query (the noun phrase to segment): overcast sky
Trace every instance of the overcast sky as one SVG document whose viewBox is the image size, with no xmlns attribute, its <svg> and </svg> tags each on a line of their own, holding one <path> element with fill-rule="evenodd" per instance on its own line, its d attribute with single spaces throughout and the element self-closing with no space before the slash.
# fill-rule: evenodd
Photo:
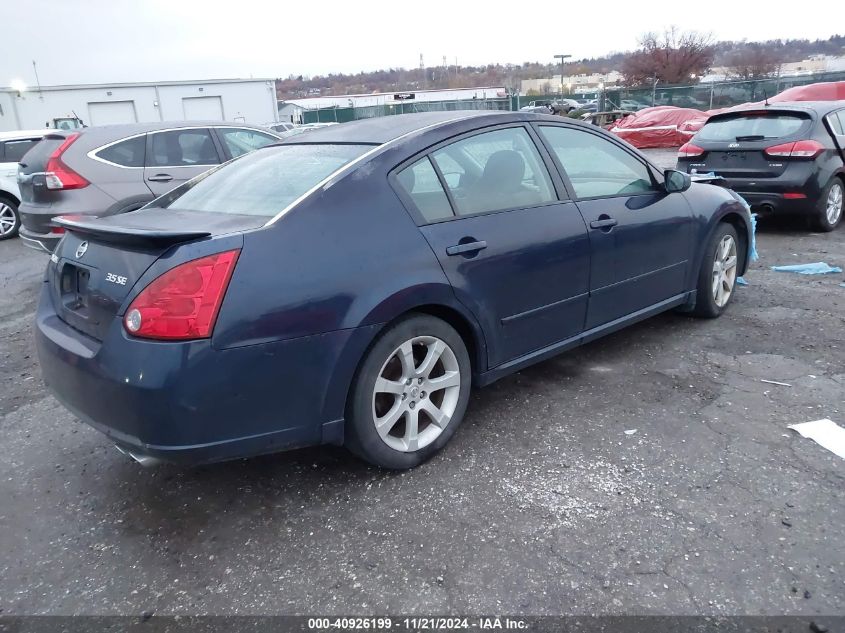
<svg viewBox="0 0 845 633">
<path fill-rule="evenodd" d="M 556 53 L 568 53 L 577 59 L 635 48 L 638 35 L 671 26 L 711 33 L 717 39 L 827 38 L 843 23 L 821 17 L 843 15 L 842 0 L 803 0 L 800 12 L 776 9 L 780 2 L 762 3 L 743 0 L 712 0 L 702 3 L 647 0 L 627 1 L 551 0 L 517 1 L 415 0 L 297 0 L 292 2 L 241 0 L 0 0 L 0 22 L 4 23 L 0 71 L 0 86 L 19 78 L 29 85 L 35 84 L 32 60 L 37 62 L 41 85 L 247 77 L 278 77 L 418 66 L 421 52 L 428 66 L 441 64 L 443 56 L 460 65 L 552 60 Z"/>
</svg>

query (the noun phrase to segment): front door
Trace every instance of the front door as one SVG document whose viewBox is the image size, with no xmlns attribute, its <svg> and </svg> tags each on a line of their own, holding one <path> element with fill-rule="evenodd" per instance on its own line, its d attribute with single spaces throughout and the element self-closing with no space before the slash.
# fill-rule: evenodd
<svg viewBox="0 0 845 633">
<path fill-rule="evenodd" d="M 153 194 L 157 197 L 166 193 L 177 186 L 206 171 L 222 161 L 209 129 L 201 128 L 187 128 L 157 132 L 152 132 L 147 135 L 147 147 L 144 174 L 145 182 Z"/>
<path fill-rule="evenodd" d="M 517 126 L 476 134 L 439 148 L 404 171 L 397 177 L 428 223 L 420 228 L 441 264 L 460 301 L 472 311 L 484 330 L 490 368 L 578 334 L 582 330 L 587 308 L 589 261 L 589 241 L 583 220 L 573 202 L 559 200 L 548 171 L 527 129 Z"/>
<path fill-rule="evenodd" d="M 667 193 L 655 179 L 648 165 L 629 150 L 600 134 L 570 126 L 541 125 L 538 130 L 568 179 L 581 213 L 588 228 L 592 254 L 590 268 L 590 299 L 585 329 L 597 327 L 685 293 L 692 249 L 692 212 L 682 193 Z"/>
</svg>

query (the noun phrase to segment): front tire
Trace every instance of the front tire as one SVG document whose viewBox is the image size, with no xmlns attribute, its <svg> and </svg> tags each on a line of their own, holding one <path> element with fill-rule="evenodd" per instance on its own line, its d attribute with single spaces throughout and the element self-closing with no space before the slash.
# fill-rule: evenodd
<svg viewBox="0 0 845 633">
<path fill-rule="evenodd" d="M 820 197 L 813 220 L 813 227 L 818 230 L 824 232 L 828 232 L 832 231 L 840 224 L 843 214 L 843 204 L 845 204 L 845 186 L 840 178 L 834 176 L 825 188 Z"/>
<path fill-rule="evenodd" d="M 727 223 L 719 223 L 711 236 L 704 253 L 698 277 L 696 302 L 691 314 L 699 317 L 712 318 L 720 316 L 726 309 L 733 297 L 737 278 L 739 245 L 737 234 L 733 226 Z"/>
<path fill-rule="evenodd" d="M 13 238 L 17 236 L 19 231 L 21 222 L 17 204 L 13 201 L 4 197 L 0 197 L 0 240 L 4 240 Z"/>
<path fill-rule="evenodd" d="M 417 466 L 438 452 L 452 437 L 463 418 L 469 397 L 471 382 L 470 359 L 465 345 L 459 334 L 447 323 L 434 317 L 420 314 L 405 318 L 391 326 L 380 336 L 368 352 L 356 373 L 347 407 L 346 444 L 352 452 L 375 466 L 392 469 L 407 469 Z"/>
</svg>

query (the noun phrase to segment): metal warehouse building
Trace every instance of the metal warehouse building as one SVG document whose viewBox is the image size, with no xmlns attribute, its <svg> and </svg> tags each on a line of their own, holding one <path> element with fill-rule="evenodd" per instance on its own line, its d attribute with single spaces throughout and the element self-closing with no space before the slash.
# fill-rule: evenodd
<svg viewBox="0 0 845 633">
<path fill-rule="evenodd" d="M 194 120 L 219 120 L 263 124 L 278 120 L 274 81 L 270 79 L 225 79 L 198 81 L 71 85 L 30 87 L 20 90 L 8 87 L 0 88 L 0 131 L 52 127 L 54 118 L 78 117 L 87 125 L 100 125 L 120 123 Z"/>
</svg>

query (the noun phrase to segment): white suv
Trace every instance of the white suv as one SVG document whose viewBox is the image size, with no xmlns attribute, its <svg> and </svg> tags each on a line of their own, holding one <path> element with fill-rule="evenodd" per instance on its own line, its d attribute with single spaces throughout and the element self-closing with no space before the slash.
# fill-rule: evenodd
<svg viewBox="0 0 845 633">
<path fill-rule="evenodd" d="M 6 132 L 0 132 L 0 240 L 10 239 L 17 235 L 20 225 L 20 220 L 18 209 L 20 202 L 20 193 L 16 179 L 18 163 L 30 148 L 37 144 L 50 129 Z"/>
</svg>

